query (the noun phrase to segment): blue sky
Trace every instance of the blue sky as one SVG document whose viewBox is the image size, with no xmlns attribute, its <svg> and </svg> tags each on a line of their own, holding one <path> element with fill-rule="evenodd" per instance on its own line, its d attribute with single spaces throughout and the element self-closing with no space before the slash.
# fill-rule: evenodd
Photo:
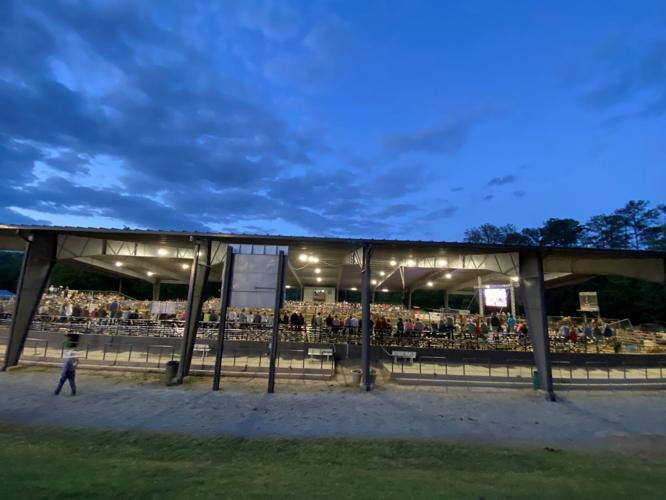
<svg viewBox="0 0 666 500">
<path fill-rule="evenodd" d="M 537 226 L 550 217 L 586 218 L 622 207 L 629 199 L 646 199 L 656 204 L 666 202 L 666 4 L 662 1 L 529 2 L 525 1 L 226 1 L 84 2 L 66 1 L 0 3 L 0 158 L 0 223 L 34 223 L 264 233 L 450 240 L 461 240 L 465 229 L 485 223 Z"/>
</svg>

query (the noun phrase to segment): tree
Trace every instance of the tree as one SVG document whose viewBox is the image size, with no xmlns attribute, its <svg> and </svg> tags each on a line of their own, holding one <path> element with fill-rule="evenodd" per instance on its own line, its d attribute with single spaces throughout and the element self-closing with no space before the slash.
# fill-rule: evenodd
<svg viewBox="0 0 666 500">
<path fill-rule="evenodd" d="M 472 243 L 485 244 L 504 244 L 506 239 L 506 234 L 517 231 L 515 227 L 511 225 L 500 226 L 496 226 L 492 224 L 483 224 L 477 228 L 473 228 L 465 231 L 465 236 L 464 241 Z"/>
<path fill-rule="evenodd" d="M 655 236 L 649 243 L 649 247 L 652 249 L 666 251 L 666 205 L 660 205 L 658 209 L 664 219 L 661 225 L 656 227 Z"/>
<path fill-rule="evenodd" d="M 649 208 L 649 202 L 644 200 L 631 200 L 622 208 L 615 211 L 615 214 L 623 218 L 625 230 L 631 241 L 631 247 L 635 249 L 639 249 L 645 246 L 659 234 L 656 225 L 659 219 L 659 209 Z"/>
<path fill-rule="evenodd" d="M 553 218 L 546 220 L 540 231 L 541 233 L 541 244 L 545 245 L 571 247 L 579 245 L 585 233 L 585 228 L 576 220 L 568 218 L 564 219 Z"/>
<path fill-rule="evenodd" d="M 586 233 L 585 242 L 589 245 L 598 248 L 628 248 L 630 243 L 630 239 L 625 229 L 625 221 L 622 216 L 615 214 L 609 215 L 599 215 L 591 217 L 586 226 Z"/>
</svg>

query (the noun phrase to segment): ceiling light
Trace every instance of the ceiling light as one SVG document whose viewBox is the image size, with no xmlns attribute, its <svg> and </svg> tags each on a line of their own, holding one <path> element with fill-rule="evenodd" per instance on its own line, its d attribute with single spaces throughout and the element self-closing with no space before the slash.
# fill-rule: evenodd
<svg viewBox="0 0 666 500">
<path fill-rule="evenodd" d="M 149 271 L 145 274 L 150 277 L 154 275 L 155 273 L 151 271 Z"/>
<path fill-rule="evenodd" d="M 316 280 L 317 282 L 321 282 L 322 280 L 322 278 L 321 277 L 317 277 Z"/>
<path fill-rule="evenodd" d="M 427 284 L 428 287 L 433 287 L 434 283 L 432 281 L 428 281 Z"/>
<path fill-rule="evenodd" d="M 315 268 L 314 272 L 317 274 L 320 274 L 321 273 L 321 269 L 319 268 Z"/>
<path fill-rule="evenodd" d="M 302 262 L 306 262 L 308 260 L 308 256 L 305 254 L 300 254 L 299 256 L 299 260 Z"/>
<path fill-rule="evenodd" d="M 349 290 L 353 291 L 357 291 L 357 288 L 355 287 L 353 287 Z"/>
<path fill-rule="evenodd" d="M 285 288 L 290 289 L 291 287 L 291 285 L 286 285 Z"/>
<path fill-rule="evenodd" d="M 452 278 L 452 274 L 450 273 L 446 273 L 445 276 L 446 279 L 450 279 Z"/>
<path fill-rule="evenodd" d="M 379 275 L 383 277 L 384 276 L 385 276 L 386 273 L 384 271 L 380 271 Z"/>
<path fill-rule="evenodd" d="M 416 262 L 412 259 L 408 259 L 406 263 L 407 267 L 416 267 Z"/>
<path fill-rule="evenodd" d="M 372 281 L 371 279 L 371 284 L 374 285 L 378 284 L 377 283 L 377 280 L 373 279 Z"/>
<path fill-rule="evenodd" d="M 389 292 L 389 289 L 385 288 L 384 289 L 383 287 L 382 292 Z"/>
<path fill-rule="evenodd" d="M 167 249 L 163 248 L 159 248 L 157 252 L 159 256 L 165 256 L 170 252 Z"/>
<path fill-rule="evenodd" d="M 512 278 L 511 276 L 511 281 L 516 282 L 517 282 L 521 279 L 517 276 L 513 276 Z"/>
<path fill-rule="evenodd" d="M 185 263 L 181 265 L 182 269 L 186 270 L 190 268 L 190 265 Z"/>
<path fill-rule="evenodd" d="M 115 263 L 115 267 L 121 267 L 123 266 L 123 262 L 119 261 L 116 261 Z"/>
<path fill-rule="evenodd" d="M 308 261 L 312 263 L 317 263 L 319 262 L 319 258 L 314 256 L 310 256 L 309 258 L 308 256 Z"/>
<path fill-rule="evenodd" d="M 395 260 L 391 260 L 390 263 L 391 266 L 395 266 L 397 265 L 397 261 Z"/>
</svg>

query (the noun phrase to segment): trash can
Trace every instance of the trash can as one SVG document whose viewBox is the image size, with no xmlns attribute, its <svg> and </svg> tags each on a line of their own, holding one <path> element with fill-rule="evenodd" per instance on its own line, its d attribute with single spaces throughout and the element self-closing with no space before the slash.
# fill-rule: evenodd
<svg viewBox="0 0 666 500">
<path fill-rule="evenodd" d="M 539 376 L 539 372 L 538 370 L 534 370 L 533 375 L 533 381 L 532 379 L 533 387 L 536 391 L 537 390 L 541 389 L 540 379 Z"/>
<path fill-rule="evenodd" d="M 360 385 L 362 378 L 362 370 L 358 369 L 355 369 L 351 370 L 352 381 L 352 385 Z"/>
<path fill-rule="evenodd" d="M 75 349 L 78 347 L 80 335 L 75 333 L 69 333 L 65 335 L 66 340 L 64 342 L 64 348 L 67 349 Z"/>
<path fill-rule="evenodd" d="M 166 363 L 165 368 L 165 384 L 170 385 L 177 374 L 179 365 L 179 361 L 171 360 Z"/>
</svg>

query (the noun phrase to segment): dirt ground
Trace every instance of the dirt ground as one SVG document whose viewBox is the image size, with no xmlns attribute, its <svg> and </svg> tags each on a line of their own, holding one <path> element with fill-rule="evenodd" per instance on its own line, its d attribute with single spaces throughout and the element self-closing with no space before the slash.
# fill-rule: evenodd
<svg viewBox="0 0 666 500">
<path fill-rule="evenodd" d="M 40 368 L 19 368 L 0 374 L 0 422 L 56 426 L 144 430 L 249 437 L 350 437 L 419 439 L 502 444 L 534 445 L 567 448 L 602 448 L 649 455 L 666 453 L 666 394 L 662 392 L 635 391 L 601 392 L 561 392 L 557 403 L 547 402 L 533 390 L 412 387 L 393 385 L 380 380 L 375 390 L 366 394 L 351 386 L 345 374 L 329 381 L 278 381 L 275 394 L 266 394 L 266 379 L 223 379 L 221 392 L 210 391 L 211 379 L 191 377 L 185 385 L 166 387 L 157 375 L 78 372 L 79 395 L 71 398 L 67 385 L 59 397 L 52 394 L 59 370 Z"/>
</svg>

